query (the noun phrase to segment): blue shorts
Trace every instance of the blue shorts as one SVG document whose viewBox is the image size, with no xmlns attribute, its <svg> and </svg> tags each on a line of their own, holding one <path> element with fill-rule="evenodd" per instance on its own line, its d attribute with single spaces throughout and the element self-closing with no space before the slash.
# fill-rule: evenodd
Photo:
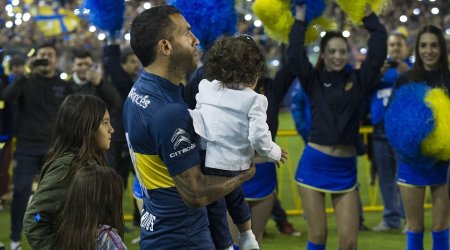
<svg viewBox="0 0 450 250">
<path fill-rule="evenodd" d="M 355 189 L 357 184 L 357 176 L 356 157 L 336 157 L 325 154 L 307 145 L 304 150 L 298 166 L 295 178 L 298 184 L 302 186 L 323 192 L 330 193 L 342 193 L 349 192 Z"/>
<path fill-rule="evenodd" d="M 260 163 L 256 164 L 256 172 L 254 176 L 243 184 L 242 187 L 246 200 L 259 200 L 263 199 L 272 194 L 275 190 L 277 186 L 277 179 L 275 163 L 267 162 L 265 163 Z"/>
<path fill-rule="evenodd" d="M 398 185 L 411 186 L 429 186 L 447 184 L 447 175 L 449 163 L 447 162 L 440 162 L 430 168 L 424 167 L 413 167 L 403 162 L 399 161 L 398 166 L 397 179 Z"/>
</svg>

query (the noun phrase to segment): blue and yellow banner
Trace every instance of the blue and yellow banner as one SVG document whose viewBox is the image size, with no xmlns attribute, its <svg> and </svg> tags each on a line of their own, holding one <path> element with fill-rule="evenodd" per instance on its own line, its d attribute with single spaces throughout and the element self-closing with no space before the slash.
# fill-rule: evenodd
<svg viewBox="0 0 450 250">
<path fill-rule="evenodd" d="M 36 23 L 38 30 L 44 34 L 44 36 L 54 36 L 70 32 L 74 30 L 79 24 L 79 18 L 71 10 L 49 6 L 39 6 L 30 8 L 30 12 L 33 19 Z"/>
</svg>

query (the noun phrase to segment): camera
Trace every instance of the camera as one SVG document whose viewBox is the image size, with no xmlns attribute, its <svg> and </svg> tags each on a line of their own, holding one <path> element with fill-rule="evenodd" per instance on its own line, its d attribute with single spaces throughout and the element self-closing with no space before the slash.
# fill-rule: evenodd
<svg viewBox="0 0 450 250">
<path fill-rule="evenodd" d="M 387 58 L 386 63 L 390 65 L 388 66 L 391 68 L 396 68 L 399 64 L 398 62 L 392 59 L 388 59 Z"/>
<path fill-rule="evenodd" d="M 45 66 L 49 65 L 49 63 L 48 59 L 36 59 L 33 63 L 33 65 L 34 67 L 39 66 Z"/>
</svg>

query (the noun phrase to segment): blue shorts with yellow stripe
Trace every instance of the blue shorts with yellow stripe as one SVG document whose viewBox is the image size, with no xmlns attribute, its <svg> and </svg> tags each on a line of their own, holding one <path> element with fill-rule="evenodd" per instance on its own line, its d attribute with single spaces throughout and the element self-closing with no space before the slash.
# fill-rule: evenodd
<svg viewBox="0 0 450 250">
<path fill-rule="evenodd" d="M 416 186 L 420 187 L 437 185 L 441 185 L 447 183 L 447 175 L 449 163 L 447 162 L 440 162 L 431 167 L 415 167 L 411 166 L 406 163 L 399 161 L 398 165 L 397 180 L 398 184 L 404 186 Z"/>
<path fill-rule="evenodd" d="M 277 186 L 277 178 L 275 164 L 270 162 L 260 163 L 256 164 L 256 171 L 254 176 L 243 184 L 242 187 L 246 200 L 259 200 L 263 199 L 272 194 L 275 190 Z"/>
<path fill-rule="evenodd" d="M 328 193 L 340 193 L 349 192 L 355 189 L 357 184 L 357 178 L 356 157 L 336 157 L 325 154 L 307 145 L 305 148 L 297 169 L 295 179 L 300 186 Z"/>
</svg>

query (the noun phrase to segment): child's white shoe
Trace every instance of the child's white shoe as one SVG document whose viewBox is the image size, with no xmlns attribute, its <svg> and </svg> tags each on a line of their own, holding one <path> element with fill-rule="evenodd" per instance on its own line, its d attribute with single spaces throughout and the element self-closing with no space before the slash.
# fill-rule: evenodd
<svg viewBox="0 0 450 250">
<path fill-rule="evenodd" d="M 260 248 L 255 236 L 251 230 L 239 234 L 239 249 L 242 250 L 259 250 Z"/>
</svg>

